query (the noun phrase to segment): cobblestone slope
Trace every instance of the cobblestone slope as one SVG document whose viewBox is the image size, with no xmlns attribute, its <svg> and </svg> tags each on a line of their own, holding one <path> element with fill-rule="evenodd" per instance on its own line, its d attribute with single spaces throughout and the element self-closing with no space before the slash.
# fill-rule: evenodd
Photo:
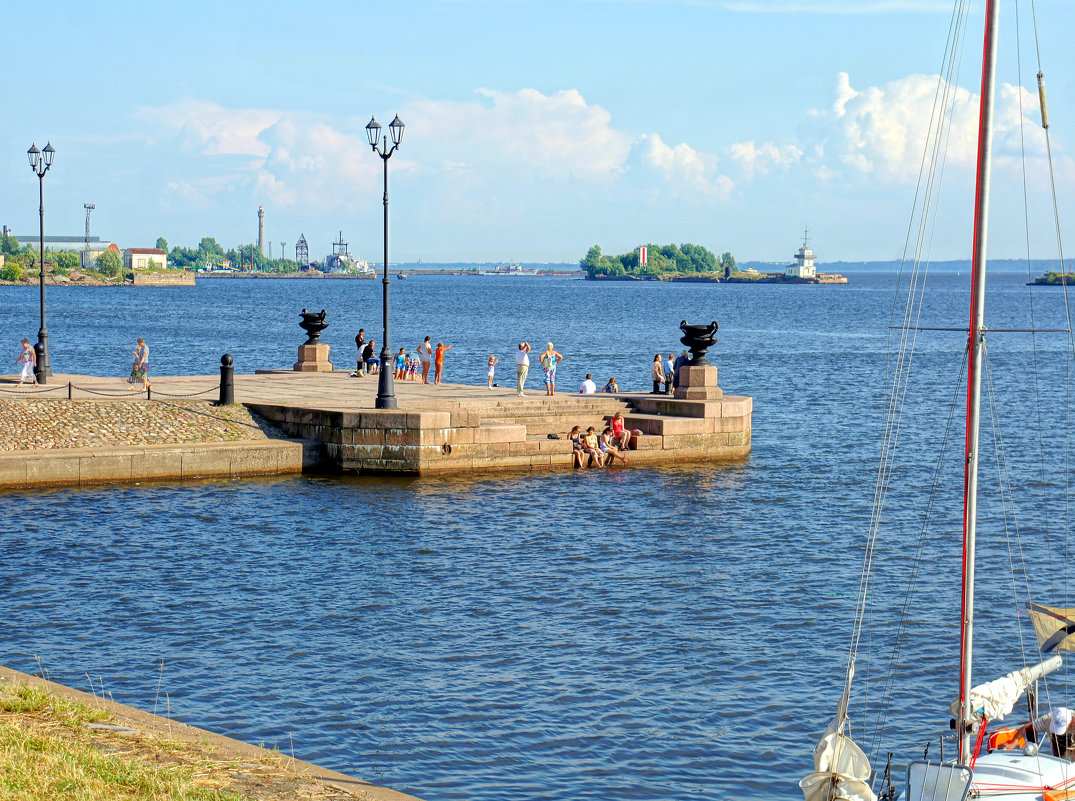
<svg viewBox="0 0 1075 801">
<path fill-rule="evenodd" d="M 55 399 L 0 399 L 0 451 L 29 450 L 276 439 L 285 437 L 282 432 L 253 415 L 244 406 L 217 407 L 205 401 L 125 399 L 121 400 Z"/>
</svg>

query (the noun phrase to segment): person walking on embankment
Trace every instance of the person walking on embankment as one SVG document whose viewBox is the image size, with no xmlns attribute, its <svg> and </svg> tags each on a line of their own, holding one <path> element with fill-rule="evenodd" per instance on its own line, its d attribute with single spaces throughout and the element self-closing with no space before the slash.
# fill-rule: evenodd
<svg viewBox="0 0 1075 801">
<path fill-rule="evenodd" d="M 30 380 L 34 386 L 38 385 L 34 369 L 36 366 L 36 353 L 30 345 L 29 339 L 24 338 L 21 343 L 22 349 L 20 354 L 14 363 L 22 365 L 20 377 L 18 384 L 20 387 L 25 381 Z"/>
<path fill-rule="evenodd" d="M 149 381 L 149 349 L 144 338 L 137 339 L 137 346 L 133 353 L 134 357 L 134 362 L 128 383 L 133 384 L 136 380 L 141 380 L 143 391 L 148 391 L 153 387 Z M 129 385 L 128 390 L 135 391 L 135 387 Z"/>
</svg>

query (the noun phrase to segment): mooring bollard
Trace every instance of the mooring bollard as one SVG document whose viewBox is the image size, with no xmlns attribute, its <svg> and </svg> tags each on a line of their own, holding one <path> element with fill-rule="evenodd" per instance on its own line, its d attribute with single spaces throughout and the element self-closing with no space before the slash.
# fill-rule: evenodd
<svg viewBox="0 0 1075 801">
<path fill-rule="evenodd" d="M 67 399 L 70 400 L 72 399 L 72 383 L 68 381 L 67 388 Z"/>
<path fill-rule="evenodd" d="M 43 363 L 45 349 L 41 342 L 34 345 L 35 359 L 35 363 L 34 372 L 37 383 L 43 385 L 47 383 L 46 379 L 47 375 Z"/>
<path fill-rule="evenodd" d="M 218 405 L 229 405 L 234 404 L 233 365 L 233 359 L 229 354 L 225 354 L 221 357 L 220 380 L 220 388 Z"/>
</svg>

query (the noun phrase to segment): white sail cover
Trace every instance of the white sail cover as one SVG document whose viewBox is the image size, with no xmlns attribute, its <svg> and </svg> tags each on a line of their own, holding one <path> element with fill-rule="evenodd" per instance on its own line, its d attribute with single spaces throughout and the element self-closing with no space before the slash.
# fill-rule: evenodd
<svg viewBox="0 0 1075 801">
<path fill-rule="evenodd" d="M 799 782 L 806 801 L 877 801 L 868 781 L 872 770 L 866 754 L 843 732 L 846 727 L 849 695 L 854 669 L 853 664 L 849 669 L 836 716 L 826 729 L 820 741 L 814 750 L 815 772 L 809 774 Z"/>
<path fill-rule="evenodd" d="M 1027 602 L 1026 606 L 1035 631 L 1040 650 L 1044 653 L 1051 653 L 1058 650 L 1075 651 L 1075 608 L 1053 608 Z"/>
<path fill-rule="evenodd" d="M 1042 677 L 1057 670 L 1062 664 L 1062 658 L 1058 655 L 1035 665 L 1015 671 L 1003 677 L 975 687 L 971 689 L 970 709 L 974 712 L 983 714 L 988 720 L 1001 720 L 1013 710 L 1015 704 L 1029 686 Z M 959 703 L 958 699 L 951 704 L 950 709 L 953 716 L 959 717 Z"/>
</svg>

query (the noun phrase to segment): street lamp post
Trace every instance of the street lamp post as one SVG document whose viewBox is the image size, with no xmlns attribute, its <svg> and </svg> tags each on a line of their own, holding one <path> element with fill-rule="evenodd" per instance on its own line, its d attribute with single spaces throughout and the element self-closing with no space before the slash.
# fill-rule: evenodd
<svg viewBox="0 0 1075 801">
<path fill-rule="evenodd" d="M 38 256 L 40 267 L 39 277 L 40 281 L 40 325 L 38 339 L 40 359 L 38 370 L 45 376 L 51 376 L 52 372 L 50 363 L 48 345 L 48 335 L 46 325 L 45 286 L 43 179 L 45 174 L 54 162 L 55 150 L 48 142 L 43 150 L 39 150 L 34 143 L 28 151 L 28 155 L 30 166 L 39 179 L 39 209 L 40 229 L 39 252 Z"/>
<path fill-rule="evenodd" d="M 389 127 L 393 144 L 390 150 L 387 144 L 388 136 L 381 138 L 381 127 L 373 116 L 366 127 L 368 140 L 374 152 L 382 158 L 384 165 L 384 250 L 383 297 L 383 331 L 382 348 L 380 354 L 380 370 L 376 408 L 391 409 L 398 408 L 394 388 L 393 373 L 390 362 L 392 356 L 389 344 L 389 296 L 388 255 L 388 161 L 400 144 L 405 127 L 397 114 Z"/>
</svg>

